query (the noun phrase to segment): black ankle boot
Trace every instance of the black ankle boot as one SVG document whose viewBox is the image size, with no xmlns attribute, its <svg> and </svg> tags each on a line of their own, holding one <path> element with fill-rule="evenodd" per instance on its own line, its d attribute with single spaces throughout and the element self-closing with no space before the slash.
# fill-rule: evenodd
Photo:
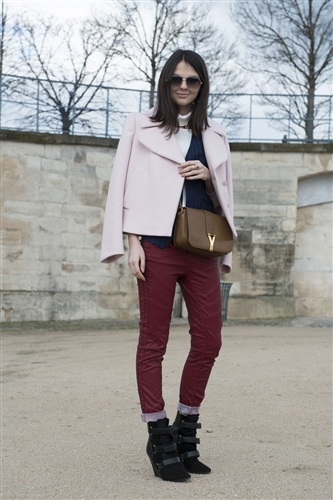
<svg viewBox="0 0 333 500">
<path fill-rule="evenodd" d="M 149 437 L 147 445 L 147 453 L 153 468 L 155 476 L 167 481 L 173 481 L 177 482 L 184 481 L 192 477 L 186 472 L 177 452 L 177 445 L 174 439 L 172 429 L 167 418 L 163 419 L 160 419 L 155 422 L 148 422 L 147 426 L 148 428 Z"/>
<path fill-rule="evenodd" d="M 174 423 L 172 427 L 174 432 L 178 434 L 178 451 L 180 458 L 184 465 L 185 471 L 196 474 L 207 474 L 211 472 L 211 469 L 207 466 L 199 461 L 198 458 L 200 455 L 196 447 L 196 445 L 200 443 L 200 439 L 196 438 L 196 430 L 202 427 L 198 422 L 199 415 L 190 415 L 186 416 L 181 414 L 178 412 Z"/>
</svg>

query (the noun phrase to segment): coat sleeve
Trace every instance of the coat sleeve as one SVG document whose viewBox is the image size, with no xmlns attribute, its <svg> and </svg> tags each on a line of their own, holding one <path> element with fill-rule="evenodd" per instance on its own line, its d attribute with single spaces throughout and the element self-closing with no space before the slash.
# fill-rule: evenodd
<svg viewBox="0 0 333 500">
<path fill-rule="evenodd" d="M 133 140 L 135 131 L 135 115 L 131 114 L 126 118 L 122 135 L 119 142 L 115 158 L 110 181 L 104 218 L 101 255 L 101 262 L 106 263 L 114 262 L 124 254 L 123 235 L 123 202 L 125 185 L 129 161 L 131 153 Z"/>
<path fill-rule="evenodd" d="M 226 161 L 226 177 L 228 190 L 229 200 L 229 209 L 233 220 L 234 214 L 233 186 L 232 175 L 231 161 L 230 148 L 226 136 L 224 136 L 225 145 L 228 152 L 228 157 Z M 232 251 L 230 253 L 219 258 L 219 268 L 222 273 L 227 274 L 231 272 L 232 268 Z"/>
</svg>

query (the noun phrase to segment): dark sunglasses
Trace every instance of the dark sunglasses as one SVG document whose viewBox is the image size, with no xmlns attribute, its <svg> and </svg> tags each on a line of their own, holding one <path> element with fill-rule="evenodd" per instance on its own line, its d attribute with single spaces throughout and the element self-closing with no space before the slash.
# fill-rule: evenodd
<svg viewBox="0 0 333 500">
<path fill-rule="evenodd" d="M 199 78 L 195 77 L 191 77 L 183 78 L 181 76 L 173 75 L 171 79 L 171 87 L 172 89 L 176 89 L 180 87 L 181 86 L 183 81 L 184 81 L 185 79 L 187 88 L 194 91 L 199 90 L 199 89 L 202 84 L 202 83 Z"/>
</svg>

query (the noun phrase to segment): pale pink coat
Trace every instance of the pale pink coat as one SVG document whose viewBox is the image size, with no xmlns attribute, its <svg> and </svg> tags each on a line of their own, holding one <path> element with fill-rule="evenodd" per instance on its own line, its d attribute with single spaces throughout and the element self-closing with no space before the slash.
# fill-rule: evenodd
<svg viewBox="0 0 333 500">
<path fill-rule="evenodd" d="M 131 233 L 139 235 L 171 236 L 184 181 L 178 172 L 177 166 L 185 161 L 174 135 L 169 138 L 158 125 L 150 120 L 151 111 L 144 113 L 133 113 L 127 117 L 117 151 L 113 167 L 105 212 L 101 256 L 101 261 L 105 263 L 114 262 L 124 254 L 123 233 Z M 228 222 L 235 238 L 237 237 L 233 219 L 233 198 L 232 177 L 229 146 L 223 126 L 209 119 L 209 128 L 201 133 L 211 177 L 222 211 Z M 221 272 L 228 273 L 231 269 L 231 253 L 219 259 Z"/>
</svg>

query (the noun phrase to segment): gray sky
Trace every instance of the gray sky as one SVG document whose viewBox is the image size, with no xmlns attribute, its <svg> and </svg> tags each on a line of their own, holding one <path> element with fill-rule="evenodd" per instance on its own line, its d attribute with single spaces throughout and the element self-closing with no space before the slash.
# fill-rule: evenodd
<svg viewBox="0 0 333 500">
<path fill-rule="evenodd" d="M 17 12 L 21 8 L 35 10 L 39 12 L 45 12 L 56 15 L 63 18 L 84 17 L 88 16 L 91 10 L 95 6 L 102 7 L 110 4 L 113 0 L 73 0 L 69 1 L 65 0 L 59 0 L 55 1 L 51 0 L 7 0 L 7 3 L 14 7 Z M 212 2 L 214 11 L 211 14 L 218 16 L 220 25 L 222 25 L 226 32 L 232 34 L 233 28 L 229 16 L 229 5 L 233 2 L 229 0 L 217 0 Z M 189 0 L 189 3 L 202 3 L 202 1 L 196 0 Z M 149 3 L 149 0 L 140 0 L 144 3 Z"/>
<path fill-rule="evenodd" d="M 99 10 L 111 4 L 112 0 L 21 0 L 6 0 L 6 4 L 10 4 L 11 9 L 19 13 L 22 10 L 41 12 L 55 15 L 61 18 L 86 18 L 94 7 L 98 7 Z M 235 40 L 236 36 L 236 30 L 229 15 L 230 6 L 235 0 L 214 0 L 209 3 L 211 9 L 212 16 L 218 23 L 231 40 Z M 332 83 L 330 82 L 321 86 L 319 93 L 331 94 L 332 90 Z M 246 90 L 255 92 L 256 88 L 251 83 L 250 79 Z M 206 0 L 184 0 L 190 3 L 198 3 L 202 4 Z M 143 3 L 149 3 L 151 0 L 139 0 Z M 244 46 L 243 50 L 247 50 Z M 259 79 L 257 74 L 256 79 Z"/>
</svg>

